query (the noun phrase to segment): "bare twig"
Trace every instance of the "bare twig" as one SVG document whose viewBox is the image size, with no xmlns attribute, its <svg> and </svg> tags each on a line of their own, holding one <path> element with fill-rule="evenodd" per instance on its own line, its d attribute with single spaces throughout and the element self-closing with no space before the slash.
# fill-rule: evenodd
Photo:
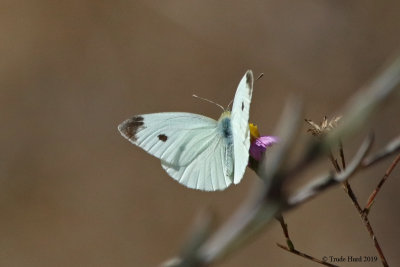
<svg viewBox="0 0 400 267">
<path fill-rule="evenodd" d="M 375 235 L 372 227 L 370 223 L 369 219 L 367 215 L 361 207 L 354 192 L 351 187 L 348 181 L 347 180 L 343 182 L 344 189 L 347 194 L 351 200 L 354 206 L 359 214 L 361 218 L 363 223 L 367 230 L 374 243 L 374 245 L 377 251 L 383 265 L 384 266 L 388 266 L 388 264 L 380 245 Z M 340 141 L 339 145 L 343 168 L 345 168 L 345 163 L 343 149 L 342 143 Z"/>
<path fill-rule="evenodd" d="M 341 172 L 341 169 L 337 161 L 334 157 L 332 151 L 329 151 L 329 158 L 337 173 Z"/>
<path fill-rule="evenodd" d="M 387 267 L 389 266 L 385 257 L 378 241 L 371 226 L 367 216 L 361 216 L 363 222 L 370 236 L 374 243 L 374 245 L 376 249 L 381 260 L 383 266 Z"/>
<path fill-rule="evenodd" d="M 322 183 L 317 183 L 312 187 L 307 190 L 300 190 L 302 194 L 303 198 L 300 202 L 302 203 L 308 198 L 310 198 L 320 190 L 324 190 L 327 186 L 331 184 L 335 181 L 337 182 L 341 180 L 343 181 L 344 188 L 361 217 L 362 221 L 374 243 L 374 245 L 382 262 L 383 266 L 389 266 L 379 243 L 376 237 L 368 218 L 361 207 L 350 185 L 347 180 L 348 176 L 346 179 L 340 178 L 336 179 L 332 176 L 328 178 L 324 178 Z M 363 149 L 360 149 L 359 152 L 360 157 L 355 156 L 360 160 L 355 161 L 359 165 L 352 164 L 352 168 L 353 166 L 355 172 L 360 166 L 361 168 L 361 163 L 366 154 L 369 150 L 373 141 L 372 134 Z M 390 174 L 396 165 L 400 160 L 400 154 L 392 164 L 389 168 L 381 182 L 379 183 L 376 191 L 375 196 L 384 182 Z M 340 169 L 338 165 L 336 160 L 331 153 L 329 153 L 331 161 L 334 166 L 336 170 Z M 297 201 L 292 201 L 288 201 L 289 206 L 294 206 Z M 342 175 L 342 174 L 347 172 L 345 169 L 343 173 L 337 173 L 338 176 Z M 373 201 L 374 196 L 372 194 L 371 196 Z M 292 200 L 296 200 L 295 196 Z"/>
<path fill-rule="evenodd" d="M 343 182 L 343 186 L 345 191 L 351 200 L 354 206 L 360 214 L 361 210 L 361 207 L 354 192 L 351 187 L 348 181 L 347 180 Z M 339 151 L 342 165 L 342 169 L 345 170 L 346 168 L 346 161 L 345 161 L 343 145 L 341 140 L 339 140 Z"/>
<path fill-rule="evenodd" d="M 336 266 L 323 261 L 318 259 L 310 255 L 304 253 L 295 249 L 294 245 L 291 239 L 290 238 L 288 228 L 286 223 L 282 215 L 277 215 L 276 218 L 279 221 L 283 231 L 286 239 L 287 247 L 284 246 L 278 243 L 276 244 L 281 248 L 296 255 L 315 262 L 326 266 Z"/>
<path fill-rule="evenodd" d="M 333 173 L 326 174 L 319 178 L 315 179 L 292 196 L 288 198 L 287 208 L 293 208 L 298 205 L 303 203 L 308 200 L 314 197 L 318 194 L 335 184 L 340 183 L 345 181 L 353 175 L 359 168 L 363 159 L 367 156 L 366 155 L 370 149 L 373 141 L 373 137 L 371 134 L 363 143 L 360 148 L 353 160 L 348 166 L 345 170 L 337 174 Z"/>
<path fill-rule="evenodd" d="M 351 187 L 351 186 L 348 181 L 349 180 L 345 180 L 342 184 L 344 190 L 351 200 L 354 207 L 357 209 L 358 213 L 360 213 L 361 215 L 362 210 L 360 205 L 354 192 Z M 342 169 L 345 170 L 346 168 L 346 164 L 344 154 L 343 144 L 339 138 L 339 151 L 342 165 Z M 333 166 L 335 167 L 337 172 L 339 172 L 341 171 L 336 159 L 334 157 L 334 162 L 337 164 Z M 331 153 L 331 158 L 333 158 L 333 156 Z"/>
<path fill-rule="evenodd" d="M 392 163 L 386 171 L 384 175 L 380 181 L 375 189 L 370 196 L 365 207 L 363 211 L 366 214 L 368 214 L 374 202 L 376 196 L 387 179 L 392 172 L 393 170 L 399 162 L 400 160 L 400 153 L 393 161 Z"/>
<path fill-rule="evenodd" d="M 344 153 L 343 144 L 341 140 L 339 140 L 339 148 L 341 160 L 342 165 L 342 169 L 346 169 L 346 165 Z"/>
<path fill-rule="evenodd" d="M 339 267 L 339 266 L 331 264 L 327 262 L 320 260 L 309 255 L 301 252 L 295 249 L 292 250 L 287 247 L 284 246 L 278 243 L 277 242 L 277 246 L 278 246 L 283 249 L 289 252 L 302 257 L 310 260 L 323 265 L 333 267 Z"/>
<path fill-rule="evenodd" d="M 348 181 L 344 181 L 343 183 L 344 189 L 347 194 L 351 200 L 353 205 L 357 210 L 359 214 L 362 214 L 362 209 L 355 194 L 350 185 Z"/>
<path fill-rule="evenodd" d="M 364 168 L 369 167 L 394 154 L 400 152 L 400 136 L 398 136 L 391 141 L 382 149 L 378 152 L 373 155 L 368 157 L 363 161 L 362 166 Z"/>
<path fill-rule="evenodd" d="M 285 237 L 286 238 L 286 242 L 290 250 L 295 250 L 294 245 L 290 238 L 288 230 L 288 227 L 285 221 L 284 220 L 283 216 L 280 214 L 281 215 L 277 215 L 276 218 L 280 223 L 281 226 Z"/>
</svg>

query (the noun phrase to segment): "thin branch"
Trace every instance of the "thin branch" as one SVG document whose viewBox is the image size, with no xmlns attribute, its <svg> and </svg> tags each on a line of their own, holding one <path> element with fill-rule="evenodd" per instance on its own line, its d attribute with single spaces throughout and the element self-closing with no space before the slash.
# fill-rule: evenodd
<svg viewBox="0 0 400 267">
<path fill-rule="evenodd" d="M 351 200 L 351 201 L 353 205 L 357 210 L 360 215 L 362 215 L 363 210 L 362 209 L 353 190 L 352 189 L 348 181 L 347 180 L 343 182 L 344 189 L 347 194 Z"/>
<path fill-rule="evenodd" d="M 331 150 L 329 150 L 329 158 L 331 162 L 334 167 L 336 172 L 339 173 L 341 172 L 341 169 L 336 159 L 335 159 Z"/>
<path fill-rule="evenodd" d="M 388 264 L 380 245 L 376 237 L 368 217 L 364 212 L 359 203 L 350 185 L 346 180 L 343 184 L 345 185 L 345 189 L 353 204 L 357 210 L 361 218 L 363 223 L 367 230 L 374 243 L 374 245 L 377 251 L 382 262 L 383 266 L 388 266 Z"/>
<path fill-rule="evenodd" d="M 351 200 L 354 206 L 360 214 L 361 211 L 362 212 L 361 206 L 360 205 L 355 194 L 350 185 L 348 181 L 349 180 L 347 180 L 343 182 L 343 186 L 345 191 Z M 344 153 L 343 145 L 341 140 L 339 140 L 339 151 L 342 165 L 342 169 L 345 170 L 346 168 L 346 163 Z M 335 158 L 336 164 L 337 162 Z"/>
<path fill-rule="evenodd" d="M 347 179 L 342 184 L 344 190 L 351 200 L 353 205 L 357 210 L 360 215 L 362 212 L 361 206 L 360 205 L 355 194 L 350 185 Z M 340 139 L 339 140 L 339 151 L 342 165 L 342 169 L 344 170 L 346 169 L 346 165 L 345 161 L 343 145 Z M 336 165 L 334 164 L 338 173 L 341 171 L 336 159 L 334 159 Z M 331 156 L 333 158 L 332 153 Z"/>
<path fill-rule="evenodd" d="M 314 180 L 304 187 L 291 197 L 289 198 L 288 202 L 289 206 L 298 205 L 319 193 L 319 191 L 324 189 L 330 185 L 331 183 L 335 184 L 335 182 L 330 180 L 336 180 L 335 175 L 331 173 L 330 174 L 326 174 L 321 177 Z M 358 168 L 365 169 L 398 152 L 400 152 L 400 136 L 394 139 L 387 144 L 383 149 L 376 153 L 371 156 L 365 157 L 359 165 Z M 349 172 L 348 167 L 345 172 L 347 173 Z M 342 175 L 341 179 L 346 178 Z"/>
<path fill-rule="evenodd" d="M 399 162 L 400 160 L 400 153 L 393 161 L 392 163 L 386 171 L 384 175 L 373 192 L 372 193 L 369 198 L 363 212 L 366 214 L 368 214 L 373 204 L 376 197 L 376 196 L 387 179 L 392 172 L 393 170 Z"/>
<path fill-rule="evenodd" d="M 302 257 L 310 260 L 323 265 L 333 267 L 339 267 L 339 266 L 331 264 L 313 257 L 307 254 L 301 252 L 295 249 L 292 250 L 278 243 L 277 242 L 277 246 L 289 252 Z"/>
<path fill-rule="evenodd" d="M 365 211 L 366 209 L 363 210 L 360 205 L 355 194 L 350 185 L 348 181 L 349 180 L 347 180 L 342 183 L 345 191 L 351 200 L 353 204 L 361 218 L 363 223 L 367 230 L 374 243 L 374 245 L 377 251 L 383 265 L 384 266 L 388 266 L 388 264 L 380 245 L 376 237 L 372 227 L 369 220 L 367 211 L 366 213 Z M 342 144 L 339 140 L 340 157 L 341 155 L 343 169 L 345 169 L 345 162 L 343 148 Z M 333 157 L 331 153 L 331 158 L 332 163 L 337 162 Z M 386 179 L 385 175 L 381 182 L 383 182 L 379 184 L 382 185 Z M 378 185 L 376 192 L 379 190 L 380 186 Z M 398 163 L 395 161 L 394 166 Z M 332 157 L 335 160 L 333 161 L 332 162 Z M 399 156 L 399 161 L 400 159 L 400 154 Z M 392 168 L 389 173 L 390 174 Z"/>
<path fill-rule="evenodd" d="M 389 266 L 378 241 L 370 224 L 368 217 L 369 212 L 376 196 L 387 179 L 400 160 L 400 153 L 394 160 L 387 170 L 375 189 L 371 194 L 364 209 L 360 214 L 364 224 L 366 227 L 370 235 L 374 242 L 374 244 L 377 250 L 383 265 L 384 267 Z"/>
<path fill-rule="evenodd" d="M 341 140 L 339 140 L 339 148 L 341 160 L 342 166 L 343 171 L 345 168 L 346 170 L 346 165 L 344 153 L 343 144 Z"/>
<path fill-rule="evenodd" d="M 291 239 L 290 238 L 288 229 L 287 225 L 284 220 L 283 216 L 281 214 L 276 216 L 276 219 L 279 221 L 286 239 L 287 247 L 284 246 L 278 243 L 277 244 L 279 247 L 283 249 L 296 255 L 323 265 L 330 266 L 336 266 L 331 264 L 330 264 L 318 259 L 313 257 L 314 256 L 309 255 L 295 249 L 294 245 Z"/>
<path fill-rule="evenodd" d="M 359 170 L 361 163 L 370 149 L 372 145 L 373 140 L 373 136 L 369 135 L 363 143 L 360 148 L 353 160 L 344 171 L 336 174 L 334 173 L 325 174 L 325 175 L 319 178 L 315 179 L 292 196 L 288 198 L 287 209 L 292 208 L 314 197 L 318 194 L 335 184 L 343 182 L 347 180 Z"/>
<path fill-rule="evenodd" d="M 363 222 L 370 236 L 374 243 L 374 245 L 378 253 L 381 260 L 383 266 L 387 267 L 389 266 L 385 257 L 378 241 L 371 226 L 367 216 L 361 216 Z"/>
<path fill-rule="evenodd" d="M 397 153 L 400 152 L 400 136 L 398 136 L 392 140 L 382 149 L 378 152 L 373 155 L 368 157 L 363 161 L 362 166 L 364 168 L 369 167 L 392 155 Z"/>
<path fill-rule="evenodd" d="M 285 221 L 284 220 L 283 216 L 280 214 L 281 215 L 277 215 L 276 218 L 280 223 L 281 226 L 285 237 L 286 238 L 286 242 L 290 250 L 295 250 L 294 245 L 290 238 L 288 230 L 288 227 Z"/>
<path fill-rule="evenodd" d="M 311 190 L 316 190 L 314 191 L 309 191 L 309 195 L 303 195 L 310 198 L 313 196 L 312 193 L 316 194 L 319 190 L 323 190 L 329 185 L 335 182 L 341 181 L 345 190 L 347 194 L 350 198 L 353 204 L 357 210 L 361 218 L 363 223 L 367 230 L 374 243 L 374 245 L 382 262 L 383 266 L 388 266 L 388 264 L 380 245 L 376 237 L 368 218 L 363 211 L 348 181 L 349 176 L 343 180 L 341 179 L 336 179 L 333 177 L 324 180 L 326 183 L 319 184 Z M 373 137 L 371 134 L 370 137 L 361 147 L 358 153 L 359 157 L 356 156 L 357 160 L 357 164 L 355 165 L 354 160 L 352 165 L 354 173 L 360 167 L 362 162 L 372 145 L 373 141 Z M 346 169 L 341 173 L 337 171 L 341 168 L 338 165 L 336 160 L 330 151 L 330 157 L 331 161 L 335 168 L 338 176 L 342 175 L 348 171 Z M 304 197 L 303 201 L 306 199 Z"/>
</svg>

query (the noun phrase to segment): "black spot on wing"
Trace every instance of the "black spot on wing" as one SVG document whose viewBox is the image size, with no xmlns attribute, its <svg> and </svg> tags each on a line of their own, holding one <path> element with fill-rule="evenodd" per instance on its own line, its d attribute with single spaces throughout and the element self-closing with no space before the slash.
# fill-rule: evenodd
<svg viewBox="0 0 400 267">
<path fill-rule="evenodd" d="M 166 142 L 168 138 L 165 134 L 162 134 L 158 135 L 159 140 L 164 141 L 162 142 Z"/>
<path fill-rule="evenodd" d="M 242 102 L 241 109 L 243 112 L 244 108 L 244 102 Z"/>
<path fill-rule="evenodd" d="M 119 127 L 120 132 L 124 134 L 126 137 L 132 141 L 137 141 L 136 134 L 139 130 L 140 129 L 144 127 L 144 121 L 143 123 L 144 118 L 141 116 L 134 116 L 133 118 L 129 119 L 122 123 Z"/>
</svg>

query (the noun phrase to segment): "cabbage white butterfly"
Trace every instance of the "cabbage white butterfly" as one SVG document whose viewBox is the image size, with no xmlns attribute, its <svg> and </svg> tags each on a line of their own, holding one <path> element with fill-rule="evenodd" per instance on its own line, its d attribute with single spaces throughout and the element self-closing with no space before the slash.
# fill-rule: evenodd
<svg viewBox="0 0 400 267">
<path fill-rule="evenodd" d="M 248 70 L 239 83 L 232 106 L 232 112 L 224 111 L 218 121 L 201 115 L 181 112 L 170 112 L 138 115 L 124 121 L 118 127 L 119 132 L 132 143 L 140 147 L 152 155 L 160 159 L 163 168 L 169 175 L 180 183 L 190 188 L 208 191 L 224 190 L 233 182 L 237 184 L 241 181 L 248 163 L 250 140 L 248 120 L 254 80 L 252 71 Z"/>
</svg>

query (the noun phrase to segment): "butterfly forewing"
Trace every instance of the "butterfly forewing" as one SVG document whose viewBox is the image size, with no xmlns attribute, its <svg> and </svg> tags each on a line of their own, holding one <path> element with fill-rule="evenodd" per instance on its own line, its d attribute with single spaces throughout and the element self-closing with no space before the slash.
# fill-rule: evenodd
<svg viewBox="0 0 400 267">
<path fill-rule="evenodd" d="M 234 152 L 234 182 L 235 184 L 239 183 L 243 176 L 248 162 L 250 142 L 250 136 L 248 122 L 249 118 L 250 104 L 252 95 L 253 87 L 253 82 L 254 80 L 252 71 L 248 70 L 240 82 L 234 98 L 234 102 L 233 102 L 231 119 L 233 136 Z"/>
<path fill-rule="evenodd" d="M 140 147 L 152 155 L 162 160 L 167 163 L 177 166 L 184 166 L 188 164 L 208 147 L 213 141 L 214 132 L 216 128 L 217 121 L 204 116 L 190 113 L 185 113 L 169 112 L 167 113 L 159 113 L 139 115 L 125 121 L 118 126 L 118 128 L 122 135 L 132 143 Z"/>
</svg>

